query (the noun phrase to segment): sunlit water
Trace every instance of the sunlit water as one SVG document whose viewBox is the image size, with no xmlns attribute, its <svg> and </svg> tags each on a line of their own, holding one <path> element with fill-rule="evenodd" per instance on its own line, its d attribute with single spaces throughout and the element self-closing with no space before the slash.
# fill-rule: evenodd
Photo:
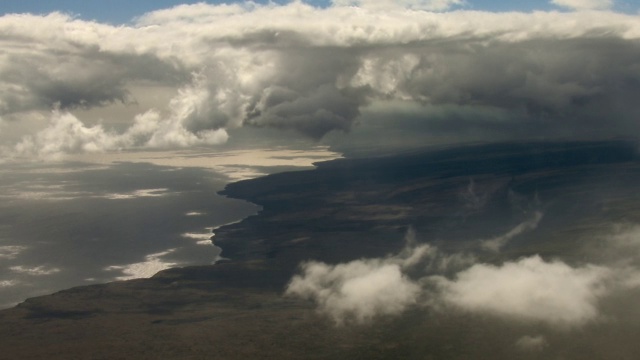
<svg viewBox="0 0 640 360">
<path fill-rule="evenodd" d="M 310 167 L 313 162 L 332 159 L 339 155 L 324 148 L 306 150 L 266 149 L 219 152 L 203 149 L 175 152 L 157 152 L 104 154 L 97 156 L 78 156 L 65 163 L 47 164 L 4 164 L 0 172 L 0 308 L 10 307 L 29 297 L 41 295 L 79 285 L 145 277 L 170 267 L 211 264 L 221 257 L 220 250 L 209 240 L 216 227 L 241 220 L 259 210 L 255 204 L 216 195 L 229 182 L 260 176 L 272 172 Z"/>
</svg>

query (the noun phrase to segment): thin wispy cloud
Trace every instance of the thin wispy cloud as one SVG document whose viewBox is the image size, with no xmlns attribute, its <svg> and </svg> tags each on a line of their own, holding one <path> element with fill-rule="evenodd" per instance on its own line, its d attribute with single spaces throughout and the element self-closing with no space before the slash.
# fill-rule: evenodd
<svg viewBox="0 0 640 360">
<path fill-rule="evenodd" d="M 465 0 L 333 0 L 332 4 L 336 6 L 357 6 L 361 8 L 374 9 L 384 9 L 388 10 L 393 9 L 409 9 L 433 11 L 443 11 L 448 10 L 456 6 L 465 5 Z"/>
</svg>

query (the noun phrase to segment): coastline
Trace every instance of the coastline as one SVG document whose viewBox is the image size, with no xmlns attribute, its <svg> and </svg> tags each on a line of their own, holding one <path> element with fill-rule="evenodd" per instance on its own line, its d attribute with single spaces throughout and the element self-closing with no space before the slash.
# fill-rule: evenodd
<svg viewBox="0 0 640 360">
<path fill-rule="evenodd" d="M 261 209 L 250 202 L 227 198 L 216 194 L 229 183 L 275 172 L 313 168 L 312 161 L 342 156 L 323 147 L 313 147 L 307 151 L 292 149 L 217 150 L 201 148 L 188 150 L 107 154 L 73 157 L 64 162 L 3 169 L 3 198 L 8 199 L 0 211 L 4 215 L 0 237 L 0 256 L 5 260 L 0 271 L 0 286 L 3 308 L 10 308 L 31 297 L 42 296 L 73 287 L 153 276 L 158 270 L 174 267 L 205 265 L 218 261 L 220 250 L 213 247 L 212 230 L 256 214 Z M 42 174 L 42 179 L 34 180 L 32 173 Z M 27 221 L 37 221 L 38 226 L 29 225 Z M 130 179 L 126 184 L 119 181 L 125 177 Z M 11 217 L 22 220 L 11 223 Z"/>
<path fill-rule="evenodd" d="M 260 213 L 216 229 L 215 240 L 231 260 L 205 266 L 194 266 L 164 270 L 149 278 L 75 288 L 28 300 L 14 308 L 0 311 L 0 338 L 7 339 L 7 354 L 24 359 L 39 359 L 55 350 L 61 360 L 70 353 L 87 359 L 98 353 L 107 358 L 139 358 L 143 355 L 175 359 L 200 359 L 215 354 L 221 358 L 302 358 L 312 353 L 315 358 L 388 359 L 406 358 L 408 354 L 429 354 L 436 358 L 518 358 L 512 343 L 529 331 L 546 331 L 523 323 L 514 325 L 498 319 L 461 312 L 437 312 L 417 306 L 398 316 L 377 318 L 373 325 L 337 326 L 308 300 L 283 296 L 284 290 L 302 262 L 311 260 L 328 264 L 341 264 L 360 259 L 383 258 L 402 249 L 407 226 L 412 225 L 421 240 L 444 250 L 461 250 L 492 232 L 513 228 L 521 219 L 511 217 L 512 190 L 536 204 L 537 197 L 545 203 L 545 216 L 534 234 L 524 234 L 502 254 L 485 254 L 481 260 L 491 263 L 538 254 L 541 258 L 575 260 L 584 254 L 576 250 L 577 240 L 623 215 L 629 221 L 640 221 L 636 187 L 640 172 L 636 149 L 605 142 L 573 145 L 558 153 L 554 144 L 537 144 L 530 153 L 514 150 L 491 167 L 477 163 L 482 156 L 501 153 L 510 147 L 485 147 L 485 154 L 473 148 L 460 152 L 430 156 L 414 154 L 377 161 L 335 160 L 313 169 L 277 174 L 228 184 L 221 194 L 262 206 Z M 567 344 L 553 344 L 568 352 L 568 358 L 586 358 L 573 350 L 592 347 L 592 340 L 610 332 L 609 324 L 594 324 L 588 337 L 568 335 Z M 467 206 L 468 195 L 487 193 L 486 214 Z M 612 324 L 614 332 L 638 334 L 637 324 Z M 452 348 L 450 344 L 484 344 L 488 346 Z M 536 161 L 550 156 L 555 160 L 547 166 Z M 77 339 L 72 343 L 59 341 L 61 337 Z M 42 339 L 38 347 L 33 347 L 33 338 Z M 624 348 L 632 355 L 637 346 Z M 620 191 L 611 195 L 610 188 Z"/>
<path fill-rule="evenodd" d="M 223 249 L 221 247 L 217 246 L 215 242 L 216 232 L 219 229 L 226 226 L 229 226 L 240 223 L 245 219 L 251 216 L 257 215 L 261 211 L 260 207 L 255 213 L 234 221 L 229 222 L 212 228 L 211 231 L 211 235 L 208 239 L 211 243 L 218 251 L 217 255 L 212 264 L 213 265 L 221 261 L 227 261 L 232 260 L 222 256 Z"/>
</svg>

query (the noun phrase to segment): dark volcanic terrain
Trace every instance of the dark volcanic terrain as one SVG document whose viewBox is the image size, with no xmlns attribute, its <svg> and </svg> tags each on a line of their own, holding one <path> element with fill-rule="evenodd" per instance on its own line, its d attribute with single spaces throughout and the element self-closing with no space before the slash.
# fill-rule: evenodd
<svg viewBox="0 0 640 360">
<path fill-rule="evenodd" d="M 639 291 L 635 290 L 599 303 L 606 319 L 589 322 L 577 328 L 550 326 L 541 322 L 514 321 L 498 316 L 417 304 L 397 316 L 379 316 L 369 322 L 338 325 L 317 310 L 314 302 L 283 295 L 287 285 L 303 261 L 314 260 L 334 265 L 362 258 L 380 258 L 403 250 L 407 228 L 414 228 L 418 243 L 429 243 L 448 253 L 471 252 L 483 263 L 494 264 L 536 254 L 546 259 L 560 258 L 568 264 L 605 261 L 606 254 L 599 250 L 599 235 L 609 232 L 615 224 L 640 224 L 640 163 L 635 142 L 610 141 L 570 143 L 552 142 L 480 145 L 429 151 L 417 151 L 370 159 L 342 159 L 319 164 L 316 170 L 283 173 L 231 184 L 222 192 L 227 196 L 249 200 L 264 207 L 259 214 L 217 230 L 214 240 L 227 260 L 212 266 L 177 268 L 161 272 L 152 278 L 75 288 L 47 296 L 30 299 L 14 308 L 0 312 L 0 359 L 217 359 L 242 358 L 405 359 L 635 359 L 640 352 L 640 310 L 636 307 Z M 535 210 L 545 214 L 535 229 L 514 237 L 500 252 L 478 251 L 478 240 L 496 237 L 528 219 Z M 525 351 L 513 343 L 531 334 L 543 334 L 546 341 Z"/>
</svg>

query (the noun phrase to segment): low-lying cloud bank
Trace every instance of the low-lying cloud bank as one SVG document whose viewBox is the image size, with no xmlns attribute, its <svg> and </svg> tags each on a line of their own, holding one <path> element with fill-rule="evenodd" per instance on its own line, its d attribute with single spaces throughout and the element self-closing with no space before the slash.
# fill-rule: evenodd
<svg viewBox="0 0 640 360">
<path fill-rule="evenodd" d="M 79 20 L 65 14 L 33 15 L 6 15 L 0 18 L 0 44 L 5 52 L 0 57 L 0 112 L 4 156 L 52 158 L 68 152 L 117 150 L 140 147 L 178 147 L 226 142 L 226 129 L 243 126 L 288 128 L 317 139 L 332 131 L 349 131 L 358 121 L 367 121 L 362 110 L 376 104 L 393 112 L 397 104 L 418 105 L 423 131 L 456 134 L 462 128 L 486 128 L 490 136 L 597 136 L 638 134 L 640 109 L 636 99 L 639 93 L 640 23 L 638 16 L 605 11 L 498 13 L 471 11 L 431 12 L 426 10 L 446 10 L 460 1 L 410 1 L 403 3 L 365 0 L 339 2 L 321 9 L 297 1 L 282 6 L 247 3 L 228 5 L 183 5 L 142 15 L 133 25 L 115 26 Z M 143 109 L 118 130 L 107 122 L 96 125 L 96 119 L 80 119 L 68 113 L 78 108 L 89 109 L 121 103 L 136 105 L 131 88 L 174 88 L 173 100 Z M 31 117 L 54 110 L 46 125 L 29 125 L 26 137 L 13 138 L 9 129 Z M 608 9 L 609 1 L 562 1 L 553 3 L 576 9 Z M 445 108 L 455 115 L 442 120 L 433 114 Z"/>
<path fill-rule="evenodd" d="M 442 311 L 455 310 L 492 315 L 498 317 L 565 328 L 580 326 L 603 318 L 599 304 L 606 297 L 640 286 L 640 269 L 629 265 L 629 261 L 618 263 L 571 265 L 559 259 L 547 260 L 535 255 L 496 264 L 483 263 L 471 254 L 445 254 L 434 247 L 409 241 L 407 246 L 400 254 L 380 259 L 362 259 L 343 264 L 331 265 L 318 262 L 309 262 L 301 264 L 301 274 L 294 276 L 286 290 L 286 294 L 312 300 L 317 304 L 319 311 L 328 315 L 339 324 L 347 322 L 364 323 L 381 316 L 397 315 L 413 306 L 425 306 Z M 517 346 L 524 349 L 545 347 L 544 338 L 522 339 Z M 618 234 L 612 237 L 609 246 L 616 249 L 620 240 L 630 236 Z M 536 227 L 522 227 L 528 231 Z M 539 221 L 541 215 L 533 217 Z"/>
<path fill-rule="evenodd" d="M 497 315 L 564 325 L 578 325 L 597 318 L 598 312 L 596 307 L 598 298 L 606 294 L 605 281 L 611 277 L 612 270 L 604 267 L 589 265 L 582 267 L 572 267 L 561 261 L 545 261 L 537 255 L 514 261 L 506 262 L 498 266 L 487 264 L 476 264 L 466 270 L 457 273 L 453 279 L 447 279 L 442 277 L 434 278 L 439 289 L 439 300 L 469 311 L 484 312 Z"/>
</svg>

